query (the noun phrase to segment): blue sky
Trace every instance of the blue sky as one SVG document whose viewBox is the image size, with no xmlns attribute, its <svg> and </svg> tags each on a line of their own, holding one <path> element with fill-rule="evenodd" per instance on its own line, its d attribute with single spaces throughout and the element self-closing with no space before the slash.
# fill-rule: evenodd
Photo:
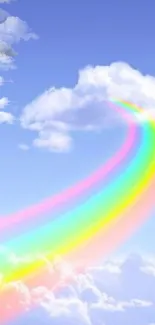
<svg viewBox="0 0 155 325">
<path fill-rule="evenodd" d="M 4 79 L 4 84 L 0 88 L 0 98 L 7 97 L 10 102 L 4 110 L 17 119 L 12 125 L 5 123 L 0 124 L 0 149 L 1 153 L 0 166 L 0 214 L 3 215 L 14 212 L 43 199 L 83 178 L 99 166 L 119 148 L 126 135 L 126 128 L 120 123 L 114 122 L 107 107 L 101 112 L 102 106 L 95 102 L 97 96 L 101 96 L 101 89 L 106 99 L 117 92 L 125 96 L 126 88 L 130 100 L 135 100 L 140 104 L 144 103 L 148 108 L 155 105 L 155 68 L 154 61 L 155 53 L 154 38 L 155 22 L 154 18 L 155 2 L 151 0 L 148 2 L 139 0 L 135 1 L 112 0 L 106 1 L 96 0 L 88 1 L 71 1 L 49 0 L 43 1 L 33 0 L 22 0 L 12 1 L 7 5 L 4 0 L 0 2 L 0 8 L 8 12 L 11 17 L 7 26 L 1 21 L 4 12 L 0 11 L 0 44 L 7 46 L 19 53 L 7 63 L 1 61 L 5 58 L 0 56 L 0 74 Z M 119 253 L 134 251 L 147 252 L 153 254 L 155 249 L 154 240 L 154 213 L 147 224 L 131 239 L 121 249 Z M 100 72 L 107 74 L 106 66 L 109 67 L 107 77 L 111 78 L 111 85 L 100 79 Z M 85 115 L 81 114 L 78 105 L 84 99 Z M 74 85 L 77 85 L 77 98 L 72 98 Z M 55 96 L 48 91 L 51 87 L 55 87 Z M 7 27 L 14 31 L 10 39 Z M 40 129 L 30 130 L 39 123 Z M 55 120 L 64 124 L 56 127 Z M 50 113 L 49 105 L 52 105 L 54 113 Z M 15 69 L 10 68 L 13 63 L 17 65 Z M 28 26 L 35 35 L 29 34 Z M 60 143 L 57 142 L 56 136 L 60 137 Z M 88 126 L 92 126 L 92 131 L 88 131 Z M 24 28 L 23 20 L 28 24 Z M 8 56 L 4 52 L 6 61 Z M 90 96 L 87 103 L 86 96 Z M 70 143 L 74 144 L 70 149 Z M 63 94 L 62 87 L 65 89 Z M 28 40 L 24 41 L 27 36 Z M 150 75 L 149 79 L 146 75 Z"/>
</svg>

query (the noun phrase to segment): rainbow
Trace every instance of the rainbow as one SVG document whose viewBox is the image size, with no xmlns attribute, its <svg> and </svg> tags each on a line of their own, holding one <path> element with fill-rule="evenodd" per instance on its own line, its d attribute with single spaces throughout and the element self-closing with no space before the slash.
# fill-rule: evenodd
<svg viewBox="0 0 155 325">
<path fill-rule="evenodd" d="M 145 112 L 144 109 L 128 102 L 122 101 L 111 100 L 108 105 L 118 113 L 127 122 L 127 135 L 125 141 L 120 149 L 102 166 L 91 175 L 74 186 L 52 197 L 37 205 L 28 208 L 15 214 L 0 219 L 0 231 L 2 235 L 0 243 L 21 257 L 31 253 L 35 255 L 39 253 L 45 254 L 50 261 L 54 260 L 55 256 L 60 255 L 72 263 L 81 264 L 83 269 L 105 256 L 115 249 L 133 233 L 146 219 L 150 217 L 155 205 L 153 198 L 153 194 L 155 189 L 155 152 L 154 148 L 155 140 L 155 121 L 149 116 L 141 121 L 141 118 Z M 0 261 L 0 270 L 3 269 L 4 279 L 3 286 L 9 282 L 21 280 L 32 284 L 38 276 L 43 279 L 45 263 L 43 260 L 34 260 L 26 267 L 22 264 L 13 271 L 8 270 Z M 20 229 L 21 225 L 25 225 L 26 231 L 21 234 Z M 54 214 L 53 218 L 44 215 L 49 212 Z M 94 188 L 97 189 L 95 194 L 90 195 Z M 13 228 L 15 229 L 14 235 L 10 235 Z M 78 199 L 84 197 L 83 201 L 79 203 Z M 112 182 L 109 177 L 112 173 Z"/>
</svg>

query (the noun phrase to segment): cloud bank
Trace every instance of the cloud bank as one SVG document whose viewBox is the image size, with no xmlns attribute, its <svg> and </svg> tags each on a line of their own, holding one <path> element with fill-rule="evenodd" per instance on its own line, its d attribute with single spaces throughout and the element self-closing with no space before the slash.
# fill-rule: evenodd
<svg viewBox="0 0 155 325">
<path fill-rule="evenodd" d="M 32 324 L 36 323 L 39 325 L 47 324 L 48 325 L 77 325 L 134 325 L 152 325 L 155 321 L 155 257 L 148 258 L 137 255 L 131 255 L 121 260 L 115 260 L 107 261 L 101 266 L 89 268 L 85 274 L 77 276 L 71 268 L 67 267 L 67 263 L 60 260 L 53 266 L 48 260 L 44 281 L 37 284 L 30 289 L 24 283 L 20 282 L 13 283 L 7 286 L 6 290 L 6 294 L 1 302 L 1 316 L 5 312 L 11 312 L 18 305 L 24 315 L 9 324 Z M 15 267 L 15 264 L 20 263 L 20 259 L 9 253 L 3 250 L 1 256 L 3 263 L 7 263 L 8 267 Z M 59 275 L 59 279 L 61 286 L 59 290 L 53 293 L 51 289 L 50 282 L 54 272 Z M 67 285 L 63 284 L 65 277 L 70 274 L 72 281 Z M 1 270 L 1 279 L 3 279 L 3 270 Z M 24 263 L 28 263 L 25 258 Z M 33 305 L 33 310 L 29 307 Z M 70 273 L 66 272 L 70 269 Z"/>
</svg>

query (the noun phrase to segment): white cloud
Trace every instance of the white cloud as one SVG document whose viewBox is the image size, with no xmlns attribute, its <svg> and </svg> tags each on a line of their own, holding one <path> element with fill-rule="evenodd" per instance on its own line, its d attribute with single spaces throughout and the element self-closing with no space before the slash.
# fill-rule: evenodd
<svg viewBox="0 0 155 325">
<path fill-rule="evenodd" d="M 88 269 L 86 274 L 80 275 L 73 275 L 72 280 L 68 285 L 63 282 L 63 285 L 59 287 L 59 291 L 52 292 L 52 287 L 50 287 L 50 279 L 61 270 L 60 284 L 65 278 L 67 263 L 60 260 L 56 262 L 55 266 L 48 261 L 45 273 L 44 282 L 38 279 L 38 284 L 36 283 L 33 288 L 28 288 L 24 283 L 20 282 L 13 283 L 6 286 L 4 296 L 0 297 L 3 315 L 8 313 L 8 305 L 10 313 L 17 308 L 23 312 L 23 318 L 21 318 L 21 322 L 16 319 L 17 324 L 34 324 L 36 321 L 38 325 L 46 324 L 61 325 L 115 325 L 135 325 L 139 324 L 143 325 L 154 324 L 155 320 L 155 279 L 154 274 L 146 273 L 145 269 L 149 268 L 152 264 L 150 260 L 136 255 L 132 255 L 121 261 L 108 261 L 100 267 L 95 267 Z M 1 252 L 0 274 L 3 275 L 3 268 L 13 268 L 20 263 L 30 263 L 30 258 L 21 259 L 3 249 Z M 33 309 L 29 308 L 33 304 Z"/>
<path fill-rule="evenodd" d="M 66 143 L 68 149 L 72 141 L 72 135 L 75 130 L 91 132 L 112 123 L 112 121 L 118 119 L 117 114 L 111 114 L 111 110 L 105 102 L 111 98 L 119 98 L 133 102 L 139 105 L 143 105 L 147 111 L 141 118 L 142 121 L 154 114 L 155 100 L 155 78 L 151 76 L 142 74 L 127 64 L 122 62 L 117 62 L 107 66 L 97 66 L 95 67 L 89 66 L 79 71 L 79 75 L 77 83 L 74 88 L 51 88 L 36 98 L 24 108 L 21 118 L 21 126 L 30 130 L 38 132 L 38 137 L 34 140 L 33 144 L 38 147 L 42 147 L 55 151 L 57 146 L 58 150 L 66 151 Z"/>
<path fill-rule="evenodd" d="M 72 140 L 70 136 L 68 134 L 60 132 L 42 131 L 40 132 L 39 133 L 39 138 L 38 138 L 33 141 L 33 145 L 36 147 L 44 148 L 49 150 L 57 152 L 61 152 L 63 148 L 63 151 L 69 151 L 72 145 Z"/>
<path fill-rule="evenodd" d="M 26 22 L 22 20 L 18 17 L 9 16 L 4 22 L 0 24 L 0 37 L 1 41 L 11 44 L 19 42 L 20 40 L 24 40 L 26 41 L 32 38 L 33 39 L 37 39 L 37 35 L 36 34 L 31 32 Z"/>
<path fill-rule="evenodd" d="M 1 9 L 0 10 L 0 69 L 8 69 L 15 68 L 14 58 L 16 54 L 12 47 L 13 44 L 18 43 L 22 40 L 27 41 L 30 39 L 37 39 L 37 35 L 30 30 L 26 22 L 22 21 L 19 17 L 15 17 L 11 16 L 5 11 Z M 1 98 L 0 99 L 0 124 L 5 123 L 12 124 L 14 120 L 13 116 L 10 112 L 6 112 L 2 111 L 9 103 L 9 99 L 7 97 L 3 97 Z M 0 79 L 0 86 L 4 85 L 4 80 L 1 76 Z M 11 1 L 3 1 L 1 0 L 0 3 L 8 3 Z"/>
<path fill-rule="evenodd" d="M 0 111 L 0 124 L 5 123 L 9 124 L 13 124 L 14 120 L 14 117 L 11 113 L 5 112 Z"/>
<path fill-rule="evenodd" d="M 3 97 L 1 98 L 0 99 L 0 110 L 4 109 L 9 103 L 9 101 L 7 97 Z"/>
<path fill-rule="evenodd" d="M 142 271 L 149 275 L 151 275 L 155 277 L 155 263 L 149 263 L 151 264 L 143 267 L 142 266 Z"/>
<path fill-rule="evenodd" d="M 26 144 L 22 143 L 20 144 L 19 145 L 19 149 L 20 149 L 24 151 L 28 151 L 29 150 L 29 146 Z"/>
<path fill-rule="evenodd" d="M 16 52 L 12 49 L 11 45 L 10 45 L 7 43 L 1 40 L 0 43 L 0 53 L 9 57 L 13 57 L 12 58 L 16 55 Z"/>
<path fill-rule="evenodd" d="M 0 9 L 0 68 L 3 69 L 10 69 L 15 68 L 14 59 L 14 58 L 17 53 L 13 50 L 12 45 L 16 43 L 18 43 L 22 40 L 27 41 L 31 39 L 37 39 L 38 37 L 36 34 L 31 31 L 26 22 L 17 17 L 12 16 L 4 10 Z M 11 1 L 7 1 L 8 3 Z"/>
<path fill-rule="evenodd" d="M 8 56 L 4 53 L 0 53 L 0 69 L 4 69 L 8 70 L 6 69 L 11 69 L 15 68 L 15 66 L 13 58 Z"/>
</svg>

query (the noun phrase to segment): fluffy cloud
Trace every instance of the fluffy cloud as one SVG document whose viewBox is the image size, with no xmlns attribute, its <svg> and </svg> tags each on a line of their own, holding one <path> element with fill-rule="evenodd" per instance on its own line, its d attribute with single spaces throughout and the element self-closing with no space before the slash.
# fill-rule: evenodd
<svg viewBox="0 0 155 325">
<path fill-rule="evenodd" d="M 8 112 L 4 112 L 0 111 L 0 124 L 5 123 L 9 124 L 13 124 L 14 120 L 14 118 L 12 114 Z"/>
<path fill-rule="evenodd" d="M 36 39 L 37 37 L 37 35 L 29 30 L 29 28 L 26 22 L 22 20 L 18 17 L 8 16 L 6 20 L 2 23 L 0 25 L 0 39 L 5 42 L 11 44 L 19 42 L 20 40 L 24 40 L 26 41 L 32 38 L 32 39 Z"/>
<path fill-rule="evenodd" d="M 33 142 L 34 146 L 39 148 L 39 147 L 47 149 L 58 152 L 61 152 L 63 147 L 63 151 L 67 151 L 71 148 L 72 144 L 72 140 L 68 134 L 60 132 L 52 132 L 48 130 L 42 130 L 44 131 L 40 131 L 40 137 L 35 139 Z"/>
<path fill-rule="evenodd" d="M 46 91 L 35 99 L 24 108 L 21 118 L 21 126 L 39 134 L 33 142 L 33 145 L 51 150 L 65 151 L 71 148 L 73 132 L 77 130 L 84 131 L 93 131 L 111 124 L 113 120 L 117 121 L 117 116 L 110 113 L 111 111 L 105 102 L 111 98 L 119 98 L 133 102 L 136 104 L 146 107 L 148 114 L 154 114 L 153 109 L 155 105 L 155 78 L 151 76 L 142 74 L 127 64 L 122 62 L 117 62 L 107 66 L 95 66 L 97 67 L 88 66 L 79 71 L 79 75 L 77 83 L 74 88 L 51 88 Z"/>
<path fill-rule="evenodd" d="M 15 67 L 14 64 L 14 57 L 17 53 L 13 50 L 12 45 L 21 41 L 22 40 L 27 41 L 31 39 L 37 39 L 37 35 L 30 30 L 26 22 L 22 20 L 18 17 L 14 17 L 9 15 L 4 14 L 4 11 L 0 11 L 1 20 L 0 27 L 0 68 L 7 69 Z"/>
<path fill-rule="evenodd" d="M 1 314 L 8 313 L 8 307 L 10 315 L 17 308 L 24 314 L 10 324 L 34 324 L 35 322 L 39 325 L 45 324 L 62 325 L 66 324 L 69 325 L 125 325 L 135 325 L 139 324 L 144 325 L 154 324 L 155 320 L 155 275 L 154 271 L 155 267 L 155 258 L 150 259 L 135 255 L 131 255 L 124 259 L 105 262 L 102 266 L 89 268 L 86 273 L 77 275 L 72 271 L 72 281 L 68 285 L 61 281 L 66 278 L 66 270 L 67 264 L 63 262 L 52 265 L 48 260 L 45 275 L 47 282 L 39 282 L 34 287 L 28 288 L 24 283 L 20 282 L 13 283 L 6 286 L 4 296 L 0 296 L 2 309 Z M 1 253 L 1 257 L 3 261 L 2 265 L 14 267 L 15 263 L 28 263 L 28 261 L 21 260 L 3 249 Z M 65 284 L 59 286 L 59 290 L 52 292 L 49 282 L 55 271 L 55 274 L 60 273 L 59 281 Z M 3 271 L 1 268 L 1 278 L 3 278 Z M 33 310 L 29 307 L 33 305 Z"/>
</svg>

